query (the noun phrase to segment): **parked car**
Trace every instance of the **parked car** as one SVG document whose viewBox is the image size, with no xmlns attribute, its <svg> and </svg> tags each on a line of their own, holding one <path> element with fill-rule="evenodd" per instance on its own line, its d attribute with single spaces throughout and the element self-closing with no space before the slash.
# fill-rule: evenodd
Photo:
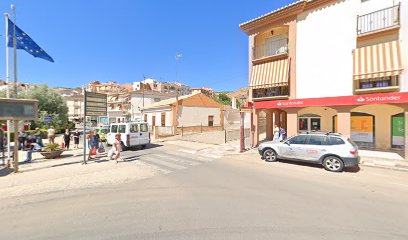
<svg viewBox="0 0 408 240">
<path fill-rule="evenodd" d="M 358 146 L 347 137 L 340 134 L 332 133 L 301 133 L 281 142 L 266 142 L 261 144 L 258 148 L 259 153 L 265 161 L 272 162 L 281 159 L 314 163 L 323 165 L 326 170 L 334 172 L 339 172 L 343 171 L 345 167 L 355 166 L 359 164 Z"/>
<path fill-rule="evenodd" d="M 130 148 L 140 147 L 143 149 L 151 142 L 150 136 L 149 127 L 147 122 L 128 122 L 126 123 L 114 123 L 110 125 L 109 133 L 107 135 L 107 144 L 110 145 L 114 144 L 116 134 L 119 133 L 121 134 L 122 144 L 123 149 Z"/>
</svg>

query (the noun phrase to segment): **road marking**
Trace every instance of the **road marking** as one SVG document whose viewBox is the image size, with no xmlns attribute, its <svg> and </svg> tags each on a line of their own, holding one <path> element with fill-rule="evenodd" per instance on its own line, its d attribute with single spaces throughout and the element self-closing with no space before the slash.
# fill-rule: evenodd
<svg viewBox="0 0 408 240">
<path fill-rule="evenodd" d="M 169 155 L 155 154 L 155 156 L 158 156 L 162 158 L 170 160 L 174 162 L 180 163 L 184 165 L 195 166 L 200 164 L 201 163 L 191 161 L 184 158 L 184 159 L 180 156 L 176 156 L 172 155 L 172 156 Z"/>
<path fill-rule="evenodd" d="M 140 158 L 140 161 L 145 161 L 149 163 L 155 164 L 156 163 L 163 166 L 167 167 L 167 168 L 179 170 L 186 169 L 186 168 L 187 167 L 176 164 L 165 161 L 162 160 L 158 158 L 153 156 L 154 155 L 150 155 L 146 156 L 146 155 L 142 157 L 144 158 Z"/>
<path fill-rule="evenodd" d="M 192 154 L 194 154 L 198 151 L 193 150 L 179 149 L 178 151 Z"/>
</svg>

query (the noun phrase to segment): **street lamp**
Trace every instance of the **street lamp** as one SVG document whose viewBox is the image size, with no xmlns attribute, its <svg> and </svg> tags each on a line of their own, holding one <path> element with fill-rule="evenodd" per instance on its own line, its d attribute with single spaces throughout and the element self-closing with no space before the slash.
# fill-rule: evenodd
<svg viewBox="0 0 408 240">
<path fill-rule="evenodd" d="M 177 53 L 175 56 L 176 64 L 176 81 L 178 84 L 179 80 L 179 61 L 182 57 L 182 54 L 181 53 Z M 178 102 L 178 89 L 176 89 L 176 99 Z"/>
</svg>

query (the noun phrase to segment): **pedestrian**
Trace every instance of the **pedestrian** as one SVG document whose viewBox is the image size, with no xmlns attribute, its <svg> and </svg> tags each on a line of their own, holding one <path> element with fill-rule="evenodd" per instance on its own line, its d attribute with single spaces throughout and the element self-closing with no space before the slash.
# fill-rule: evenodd
<svg viewBox="0 0 408 240">
<path fill-rule="evenodd" d="M 35 134 L 34 134 L 36 139 L 36 143 L 42 147 L 44 146 L 42 140 L 42 135 L 41 131 L 38 127 L 36 128 L 35 129 Z"/>
<path fill-rule="evenodd" d="M 49 141 L 49 144 L 54 144 L 55 142 L 54 143 L 55 137 L 55 130 L 52 125 L 48 130 L 47 132 L 47 136 Z"/>
<path fill-rule="evenodd" d="M 28 144 L 28 142 L 32 143 L 36 143 L 37 141 L 35 135 L 35 133 L 34 132 L 30 132 L 32 133 L 28 134 L 26 141 Z"/>
<path fill-rule="evenodd" d="M 24 129 L 23 127 L 18 133 L 18 145 L 19 143 L 18 149 L 20 150 L 24 149 L 24 147 L 26 143 L 27 134 Z"/>
<path fill-rule="evenodd" d="M 80 134 L 78 129 L 77 128 L 74 134 L 73 133 L 74 143 L 74 148 L 78 149 L 79 143 Z"/>
<path fill-rule="evenodd" d="M 279 140 L 279 136 L 280 130 L 278 126 L 276 125 L 275 124 L 273 139 L 273 141 L 278 141 Z"/>
<path fill-rule="evenodd" d="M 25 161 L 29 163 L 30 162 L 32 161 L 32 153 L 34 152 L 38 152 L 42 150 L 40 149 L 42 149 L 40 145 L 34 142 L 28 141 L 26 145 L 25 149 L 27 152 L 26 156 L 26 160 Z"/>
<path fill-rule="evenodd" d="M 64 145 L 66 150 L 69 150 L 70 142 L 72 138 L 71 134 L 69 130 L 70 129 L 66 129 L 66 130 L 63 136 L 64 144 L 66 145 Z"/>
<path fill-rule="evenodd" d="M 115 155 L 115 159 L 114 157 L 113 161 L 114 159 L 117 164 L 118 162 L 119 157 L 122 161 L 124 159 L 120 158 L 120 152 L 122 151 L 122 147 L 121 134 L 119 133 L 118 132 L 115 136 L 115 140 L 112 146 L 112 149 L 109 151 L 108 156 L 109 160 L 112 160 L 113 155 Z"/>
<path fill-rule="evenodd" d="M 92 155 L 97 155 L 97 150 L 99 146 L 99 142 L 100 140 L 99 136 L 96 132 L 96 130 L 92 130 L 94 131 L 90 131 L 90 133 L 87 138 L 88 142 L 88 147 L 90 151 L 89 150 L 88 160 L 92 159 Z"/>
<path fill-rule="evenodd" d="M 280 135 L 279 140 L 281 141 L 286 140 L 286 131 L 282 126 L 280 129 Z"/>
</svg>

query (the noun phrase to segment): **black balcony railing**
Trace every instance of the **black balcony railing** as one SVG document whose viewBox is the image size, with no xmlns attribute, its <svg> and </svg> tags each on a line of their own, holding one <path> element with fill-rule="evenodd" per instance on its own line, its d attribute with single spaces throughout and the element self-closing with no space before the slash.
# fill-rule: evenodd
<svg viewBox="0 0 408 240">
<path fill-rule="evenodd" d="M 287 53 L 288 51 L 288 38 L 284 38 L 278 40 L 266 42 L 265 44 L 260 44 L 253 47 L 253 59 L 257 59 L 275 55 Z"/>
<path fill-rule="evenodd" d="M 289 86 L 287 85 L 283 85 L 285 86 L 269 87 L 263 88 L 253 89 L 253 96 L 252 96 L 254 99 L 257 98 L 279 97 L 289 96 Z"/>
<path fill-rule="evenodd" d="M 392 27 L 400 24 L 400 5 L 396 5 L 391 7 L 383 9 L 373 12 L 360 16 L 358 16 L 357 21 L 357 34 L 362 34 L 369 33 L 375 31 Z"/>
</svg>

